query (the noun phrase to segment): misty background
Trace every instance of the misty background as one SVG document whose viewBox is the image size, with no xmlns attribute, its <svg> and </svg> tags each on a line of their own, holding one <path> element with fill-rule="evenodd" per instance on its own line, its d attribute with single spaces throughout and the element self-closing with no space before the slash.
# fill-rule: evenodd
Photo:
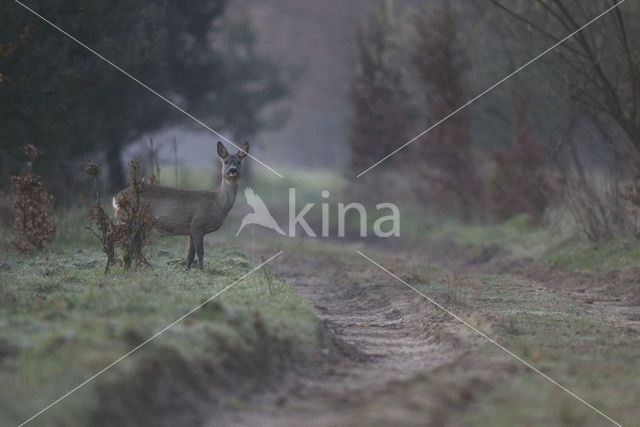
<svg viewBox="0 0 640 427">
<path fill-rule="evenodd" d="M 320 2 L 301 2 L 282 0 L 264 2 L 253 0 L 230 1 L 227 13 L 228 19 L 249 21 L 256 34 L 258 50 L 292 73 L 292 95 L 271 110 L 284 107 L 284 119 L 273 124 L 273 128 L 263 130 L 250 141 L 252 153 L 267 164 L 287 168 L 319 167 L 340 170 L 347 165 L 349 152 L 347 144 L 349 107 L 349 85 L 354 66 L 355 48 L 353 37 L 356 25 L 371 7 L 370 2 L 329 0 Z M 194 122 L 152 134 L 161 145 L 159 156 L 170 160 L 173 154 L 170 142 L 175 136 L 180 144 L 179 157 L 182 162 L 199 167 L 209 166 L 216 159 L 215 148 L 216 137 Z M 127 156 L 133 156 L 146 149 L 146 135 L 138 146 L 133 146 Z"/>
<path fill-rule="evenodd" d="M 161 1 L 140 5 L 108 5 L 95 1 L 57 3 L 34 1 L 32 7 L 237 144 L 250 141 L 252 154 L 291 178 L 281 186 L 314 181 L 320 188 L 331 175 L 334 194 L 365 202 L 394 200 L 419 216 L 449 217 L 468 222 L 499 222 L 524 213 L 533 224 L 568 224 L 592 241 L 637 234 L 638 153 L 640 149 L 638 5 L 626 3 L 593 22 L 611 4 L 598 1 L 541 0 L 506 3 L 495 0 L 424 2 L 406 0 L 301 2 L 288 0 L 202 0 L 186 4 Z M 9 176 L 25 170 L 24 144 L 30 143 L 42 148 L 42 159 L 34 166 L 50 182 L 59 203 L 71 207 L 80 195 L 91 193 L 81 164 L 90 157 L 104 166 L 100 184 L 107 195 L 126 186 L 127 160 L 141 158 L 145 174 L 157 175 L 162 184 L 210 188 L 218 182 L 215 136 L 21 8 L 5 0 L 7 12 L 0 30 L 0 169 L 5 205 L 9 205 Z M 530 64 L 378 166 L 355 178 L 387 155 L 559 41 L 557 47 Z M 250 159 L 245 165 L 245 185 L 270 184 L 266 169 Z M 200 179 L 178 179 L 200 171 Z"/>
</svg>

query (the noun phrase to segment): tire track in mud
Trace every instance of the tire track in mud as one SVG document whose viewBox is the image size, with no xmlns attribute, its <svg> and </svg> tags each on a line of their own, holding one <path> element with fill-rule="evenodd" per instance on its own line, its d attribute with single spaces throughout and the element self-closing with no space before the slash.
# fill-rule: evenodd
<svg viewBox="0 0 640 427">
<path fill-rule="evenodd" d="M 332 355 L 342 353 L 341 357 L 327 358 L 334 363 L 322 368 L 322 374 L 308 372 L 298 375 L 296 385 L 280 392 L 273 392 L 250 402 L 241 410 L 226 413 L 211 425 L 317 426 L 372 425 L 421 426 L 464 425 L 464 416 L 476 398 L 502 381 L 529 372 L 519 363 L 502 352 L 475 351 L 485 342 L 467 328 L 402 285 L 380 273 L 377 268 L 352 262 L 349 256 L 289 253 L 275 267 L 281 277 L 313 305 L 318 316 L 336 345 L 324 349 Z M 554 292 L 584 304 L 585 313 L 617 327 L 638 328 L 638 291 L 625 292 L 629 284 L 637 284 L 636 270 L 598 274 L 545 272 L 544 267 L 531 262 L 513 263 L 511 254 L 504 263 L 499 255 L 482 257 L 482 262 L 465 265 L 458 256 L 453 269 L 471 274 L 499 274 L 524 279 L 523 286 L 546 292 Z M 482 322 L 482 330 L 491 336 L 495 319 L 466 310 L 458 314 L 472 323 Z M 399 265 L 395 260 L 402 254 L 402 265 L 414 259 L 404 251 L 380 251 L 380 257 L 390 257 L 385 266 Z M 456 306 L 445 294 L 429 296 L 445 307 Z M 412 279 L 398 271 L 399 276 L 411 283 Z"/>
<path fill-rule="evenodd" d="M 253 403 L 248 410 L 229 413 L 212 425 L 237 425 L 290 426 L 309 425 L 324 426 L 352 424 L 371 402 L 387 394 L 396 394 L 397 388 L 415 381 L 434 369 L 451 364 L 470 351 L 479 341 L 467 328 L 435 306 L 399 284 L 382 276 L 376 269 L 366 266 L 353 267 L 333 257 L 314 255 L 285 254 L 274 267 L 279 275 L 283 279 L 313 305 L 323 325 L 334 338 L 334 345 L 324 349 L 325 354 L 333 351 L 333 363 L 323 368 L 321 375 L 301 375 L 292 393 L 281 395 L 263 396 L 258 404 Z M 423 425 L 426 420 L 423 413 L 418 424 Z"/>
<path fill-rule="evenodd" d="M 396 283 L 364 277 L 354 277 L 340 265 L 326 265 L 326 274 L 319 276 L 309 276 L 303 272 L 309 268 L 309 261 L 297 260 L 296 272 L 288 269 L 281 272 L 281 276 L 304 297 L 312 302 L 325 326 L 332 331 L 339 340 L 352 346 L 365 356 L 367 362 L 353 378 L 345 379 L 344 386 L 348 388 L 358 388 L 364 386 L 383 385 L 386 381 L 410 378 L 417 373 L 432 369 L 450 361 L 461 354 L 465 347 L 457 336 L 448 330 L 453 326 L 446 315 L 430 304 Z"/>
</svg>

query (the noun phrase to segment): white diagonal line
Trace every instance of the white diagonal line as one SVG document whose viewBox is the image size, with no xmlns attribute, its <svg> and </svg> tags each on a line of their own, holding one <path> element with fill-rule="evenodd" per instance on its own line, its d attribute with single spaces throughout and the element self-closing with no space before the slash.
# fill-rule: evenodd
<svg viewBox="0 0 640 427">
<path fill-rule="evenodd" d="M 197 118 L 160 93 L 150 87 L 102 55 L 67 32 L 23 3 L 18 0 L 13 1 L 18 4 L 78 44 L 110 65 L 114 68 L 140 85 L 200 125 L 244 153 L 243 149 Z M 245 154 L 281 178 L 284 176 L 248 152 Z"/>
<path fill-rule="evenodd" d="M 144 346 L 175 325 L 207 304 L 220 295 L 250 275 L 275 258 L 284 252 L 280 251 L 274 255 L 217 293 L 179 318 L 162 329 L 140 344 L 129 351 L 125 354 L 114 361 L 101 370 L 90 377 L 32 416 L 20 424 L 19 427 L 23 426 L 31 421 L 61 401 L 121 361 Z"/>
<path fill-rule="evenodd" d="M 623 426 L 596 408 L 579 396 L 536 368 L 532 365 L 503 346 L 452 312 L 393 273 L 366 255 L 359 251 L 355 251 L 360 255 L 367 260 L 420 295 L 436 306 L 480 335 L 523 364 L 575 398 L 605 418 L 616 425 L 621 427 Z"/>
<path fill-rule="evenodd" d="M 358 178 L 389 158 L 435 128 L 491 91 L 556 48 L 574 36 L 578 33 L 610 12 L 627 0 L 621 0 L 582 26 L 524 64 L 497 82 L 444 117 L 384 157 L 358 174 L 355 178 Z"/>
</svg>

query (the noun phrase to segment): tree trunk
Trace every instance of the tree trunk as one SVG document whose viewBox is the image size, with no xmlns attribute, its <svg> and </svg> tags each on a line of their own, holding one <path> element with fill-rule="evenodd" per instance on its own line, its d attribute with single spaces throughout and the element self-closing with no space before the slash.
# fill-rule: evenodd
<svg viewBox="0 0 640 427">
<path fill-rule="evenodd" d="M 125 187 L 124 172 L 121 157 L 121 148 L 120 144 L 114 144 L 106 151 L 106 158 L 109 176 L 109 190 L 114 191 L 120 191 Z"/>
</svg>

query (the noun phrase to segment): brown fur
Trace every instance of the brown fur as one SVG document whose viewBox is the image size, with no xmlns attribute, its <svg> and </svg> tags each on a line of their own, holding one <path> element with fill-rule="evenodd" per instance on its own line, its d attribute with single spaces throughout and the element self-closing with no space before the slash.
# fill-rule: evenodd
<svg viewBox="0 0 640 427">
<path fill-rule="evenodd" d="M 205 235 L 219 229 L 234 203 L 236 198 L 238 183 L 241 177 L 242 163 L 248 151 L 249 146 L 246 142 L 240 151 L 233 155 L 229 154 L 222 144 L 218 141 L 218 154 L 222 162 L 222 180 L 220 186 L 214 191 L 196 191 L 173 188 L 154 184 L 141 194 L 141 202 L 156 221 L 155 227 L 160 231 L 172 235 L 189 235 L 189 246 L 187 258 L 187 269 L 191 268 L 196 252 L 198 257 L 198 267 L 203 270 L 203 239 Z M 117 206 L 122 198 L 132 199 L 133 188 L 129 187 L 114 196 L 114 205 L 117 215 Z"/>
</svg>

